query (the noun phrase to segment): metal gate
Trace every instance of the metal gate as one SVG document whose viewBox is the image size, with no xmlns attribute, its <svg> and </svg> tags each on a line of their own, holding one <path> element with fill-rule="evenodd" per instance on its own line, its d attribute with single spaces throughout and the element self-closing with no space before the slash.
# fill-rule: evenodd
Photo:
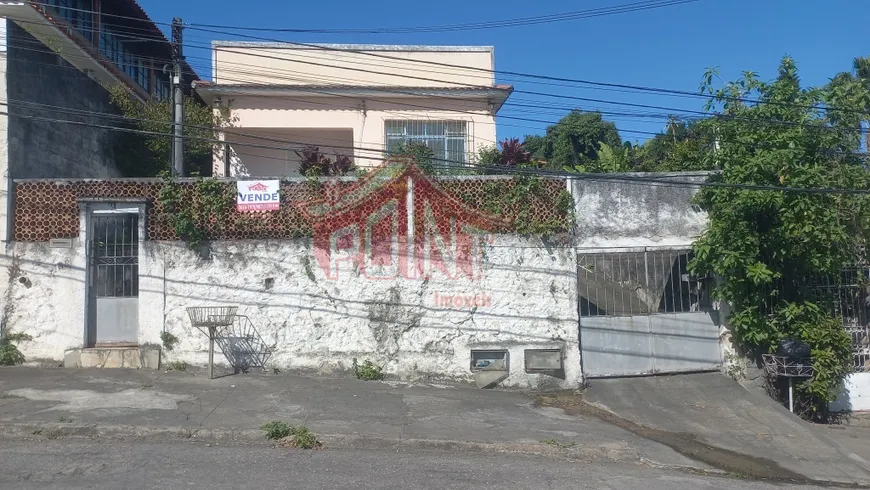
<svg viewBox="0 0 870 490">
<path fill-rule="evenodd" d="M 113 211 L 94 211 L 90 216 L 88 284 L 89 311 L 87 342 L 89 346 L 102 345 L 137 345 L 138 329 L 138 299 L 139 287 L 138 264 L 139 240 L 139 217 L 136 213 Z"/>
<path fill-rule="evenodd" d="M 717 314 L 712 310 L 707 279 L 695 278 L 688 274 L 689 250 L 644 250 L 633 252 L 578 254 L 578 289 L 580 308 L 580 335 L 584 376 L 591 377 L 624 376 L 719 369 L 722 361 Z"/>
</svg>

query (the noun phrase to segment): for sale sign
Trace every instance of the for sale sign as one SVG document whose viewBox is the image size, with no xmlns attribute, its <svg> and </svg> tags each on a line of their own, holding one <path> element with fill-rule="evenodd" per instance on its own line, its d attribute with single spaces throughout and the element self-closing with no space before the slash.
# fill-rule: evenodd
<svg viewBox="0 0 870 490">
<path fill-rule="evenodd" d="M 242 212 L 273 211 L 279 210 L 280 206 L 280 186 L 278 180 L 266 180 L 262 181 L 237 181 L 237 211 Z"/>
</svg>

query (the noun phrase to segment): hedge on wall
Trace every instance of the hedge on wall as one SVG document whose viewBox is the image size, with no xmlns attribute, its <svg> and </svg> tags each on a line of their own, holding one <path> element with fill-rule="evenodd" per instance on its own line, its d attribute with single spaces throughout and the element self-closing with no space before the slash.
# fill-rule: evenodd
<svg viewBox="0 0 870 490">
<path fill-rule="evenodd" d="M 16 241 L 47 241 L 54 238 L 73 238 L 79 235 L 79 201 L 90 199 L 119 200 L 142 199 L 148 201 L 147 240 L 184 240 L 192 244 L 204 240 L 241 239 L 285 239 L 312 235 L 312 223 L 299 209 L 299 204 L 322 198 L 325 192 L 341 192 L 342 188 L 353 186 L 354 181 L 331 181 L 328 186 L 310 181 L 281 181 L 281 207 L 279 211 L 256 213 L 239 213 L 235 211 L 235 182 L 212 179 L 186 179 L 181 181 L 151 180 L 105 180 L 25 181 L 15 182 L 14 237 Z M 461 179 L 443 180 L 438 183 L 443 190 L 475 209 L 497 216 L 507 223 L 506 228 L 492 231 L 526 234 L 554 234 L 568 231 L 571 227 L 573 204 L 563 180 L 521 176 L 509 179 Z"/>
</svg>

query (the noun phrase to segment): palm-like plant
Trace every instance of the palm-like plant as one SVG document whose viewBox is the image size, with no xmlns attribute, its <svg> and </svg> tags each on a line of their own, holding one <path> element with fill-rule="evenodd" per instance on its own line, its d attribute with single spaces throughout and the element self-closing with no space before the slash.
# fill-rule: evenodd
<svg viewBox="0 0 870 490">
<path fill-rule="evenodd" d="M 501 153 L 498 164 L 513 166 L 530 163 L 532 156 L 530 152 L 525 149 L 524 144 L 520 142 L 518 138 L 508 138 L 501 142 L 500 141 Z"/>
<path fill-rule="evenodd" d="M 351 159 L 347 156 L 337 155 L 334 160 L 319 151 L 319 148 L 315 146 L 310 146 L 295 152 L 300 158 L 300 174 L 305 175 L 330 176 L 337 176 L 344 175 L 354 170 L 355 167 Z"/>
</svg>

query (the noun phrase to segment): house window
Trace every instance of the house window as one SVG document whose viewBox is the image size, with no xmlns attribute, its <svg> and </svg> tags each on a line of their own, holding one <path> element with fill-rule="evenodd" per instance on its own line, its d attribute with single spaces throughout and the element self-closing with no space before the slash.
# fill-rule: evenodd
<svg viewBox="0 0 870 490">
<path fill-rule="evenodd" d="M 47 5 L 53 7 L 57 14 L 78 30 L 82 35 L 88 39 L 93 39 L 91 34 L 92 26 L 93 5 L 91 0 L 48 0 Z"/>
<path fill-rule="evenodd" d="M 170 86 L 167 80 L 160 79 L 156 79 L 155 82 L 154 98 L 157 100 L 165 100 L 170 98 Z"/>
<path fill-rule="evenodd" d="M 386 147 L 388 151 L 403 143 L 423 143 L 433 151 L 437 160 L 435 165 L 460 165 L 466 163 L 467 130 L 465 121 L 437 121 L 389 120 L 385 123 Z"/>
<path fill-rule="evenodd" d="M 141 58 L 129 50 L 120 36 L 102 27 L 100 34 L 100 52 L 129 77 L 147 91 L 149 91 L 150 79 L 150 70 Z"/>
</svg>

